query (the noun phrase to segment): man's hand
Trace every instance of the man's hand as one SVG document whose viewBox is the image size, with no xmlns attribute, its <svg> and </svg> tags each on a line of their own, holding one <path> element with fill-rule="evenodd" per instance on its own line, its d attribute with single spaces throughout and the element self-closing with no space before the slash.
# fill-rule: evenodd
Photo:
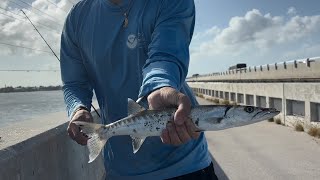
<svg viewBox="0 0 320 180">
<path fill-rule="evenodd" d="M 181 93 L 170 87 L 164 87 L 151 93 L 147 98 L 150 109 L 161 109 L 169 107 L 176 107 L 178 108 L 174 116 L 173 121 L 169 122 L 166 128 L 162 133 L 161 138 L 163 143 L 168 144 L 176 145 L 180 145 L 185 143 L 192 139 L 197 139 L 201 133 L 196 132 L 197 128 L 194 124 L 189 117 L 191 109 L 191 103 L 188 97 Z"/>
<path fill-rule="evenodd" d="M 81 109 L 76 112 L 69 123 L 67 130 L 68 131 L 68 135 L 75 141 L 79 144 L 84 145 L 88 144 L 87 143 L 88 138 L 89 139 L 85 134 L 81 132 L 80 127 L 73 123 L 75 121 L 93 122 L 93 118 L 91 114 L 91 113 L 84 109 Z"/>
</svg>

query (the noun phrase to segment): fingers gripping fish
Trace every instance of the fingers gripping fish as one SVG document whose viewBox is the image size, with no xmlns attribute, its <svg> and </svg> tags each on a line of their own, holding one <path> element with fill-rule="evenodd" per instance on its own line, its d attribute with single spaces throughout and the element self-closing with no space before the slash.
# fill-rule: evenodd
<svg viewBox="0 0 320 180">
<path fill-rule="evenodd" d="M 162 110 L 147 110 L 131 99 L 128 99 L 128 116 L 110 124 L 106 125 L 82 122 L 78 121 L 74 123 L 80 126 L 83 132 L 89 136 L 87 144 L 89 151 L 89 163 L 95 160 L 110 137 L 124 135 L 130 135 L 132 139 L 133 153 L 137 153 L 147 136 L 160 136 L 162 132 L 166 127 L 167 123 L 172 119 L 176 110 L 175 108 L 170 108 Z M 215 105 L 201 105 L 192 108 L 191 110 L 190 117 L 200 131 L 214 131 L 247 125 L 269 119 L 280 113 L 276 109 L 270 108 L 264 108 L 248 106 Z"/>
</svg>

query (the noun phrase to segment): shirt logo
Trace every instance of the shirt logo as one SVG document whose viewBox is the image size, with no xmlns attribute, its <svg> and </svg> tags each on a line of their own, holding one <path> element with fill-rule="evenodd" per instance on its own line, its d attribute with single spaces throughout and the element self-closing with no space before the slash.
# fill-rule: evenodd
<svg viewBox="0 0 320 180">
<path fill-rule="evenodd" d="M 130 49 L 134 49 L 137 45 L 138 43 L 138 39 L 136 35 L 132 34 L 131 34 L 128 36 L 127 45 Z"/>
</svg>

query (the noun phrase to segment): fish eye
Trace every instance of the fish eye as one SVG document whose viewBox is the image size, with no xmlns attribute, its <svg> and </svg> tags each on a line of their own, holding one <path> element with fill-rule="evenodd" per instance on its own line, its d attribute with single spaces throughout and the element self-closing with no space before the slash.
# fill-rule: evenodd
<svg viewBox="0 0 320 180">
<path fill-rule="evenodd" d="M 243 109 L 248 113 L 252 113 L 254 111 L 254 107 L 250 106 L 248 106 Z"/>
</svg>

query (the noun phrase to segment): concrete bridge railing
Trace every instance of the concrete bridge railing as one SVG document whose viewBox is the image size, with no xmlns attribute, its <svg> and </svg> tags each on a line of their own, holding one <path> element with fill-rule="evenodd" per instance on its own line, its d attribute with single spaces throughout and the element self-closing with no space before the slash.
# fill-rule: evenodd
<svg viewBox="0 0 320 180">
<path fill-rule="evenodd" d="M 0 151 L 0 179 L 3 180 L 90 180 L 102 180 L 105 176 L 105 172 L 101 155 L 97 160 L 89 164 L 88 163 L 88 152 L 87 147 L 81 146 L 79 145 L 68 137 L 66 130 L 68 123 L 64 123 L 48 131 L 44 132 L 22 142 L 1 150 Z M 99 119 L 93 114 L 95 120 Z"/>
<path fill-rule="evenodd" d="M 230 70 L 223 72 L 213 73 L 209 74 L 199 75 L 192 77 L 187 78 L 187 81 L 191 82 L 200 81 L 216 81 L 220 82 L 227 81 L 237 81 L 242 80 L 246 81 L 250 80 L 269 81 L 276 80 L 274 81 L 285 80 L 290 80 L 294 81 L 299 80 L 314 81 L 315 79 L 320 80 L 320 57 L 313 57 L 315 58 L 310 58 L 298 60 L 291 61 L 281 62 L 276 63 L 250 67 L 238 69 Z"/>
</svg>

